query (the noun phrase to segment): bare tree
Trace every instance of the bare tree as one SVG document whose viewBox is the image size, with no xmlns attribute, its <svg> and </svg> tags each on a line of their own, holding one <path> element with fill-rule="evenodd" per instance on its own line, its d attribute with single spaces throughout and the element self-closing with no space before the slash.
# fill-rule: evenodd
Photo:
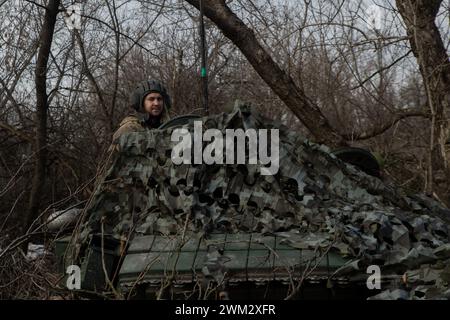
<svg viewBox="0 0 450 320">
<path fill-rule="evenodd" d="M 35 143 L 36 157 L 36 162 L 34 166 L 34 171 L 31 191 L 30 195 L 28 213 L 23 217 L 23 221 L 24 232 L 29 227 L 39 214 L 40 202 L 46 177 L 47 145 L 47 118 L 48 108 L 47 75 L 47 64 L 49 59 L 52 42 L 60 1 L 61 0 L 50 0 L 45 10 L 44 23 L 40 33 L 39 48 L 35 72 L 36 100 L 36 139 Z"/>
<path fill-rule="evenodd" d="M 449 137 L 449 120 L 447 114 L 450 107 L 450 61 L 438 28 L 435 23 L 435 20 L 443 1 L 441 0 L 397 0 L 396 4 L 405 24 L 411 47 L 418 63 L 425 87 L 431 121 L 430 144 L 430 156 L 428 162 L 426 193 L 432 194 L 436 183 L 448 181 L 449 175 L 448 161 L 446 153 L 445 146 Z"/>
<path fill-rule="evenodd" d="M 318 141 L 333 146 L 341 145 L 345 143 L 340 134 L 333 128 L 317 106 L 305 93 L 303 89 L 296 84 L 289 74 L 282 70 L 275 62 L 258 41 L 253 31 L 242 22 L 230 9 L 223 0 L 204 0 L 205 15 L 215 23 L 222 31 L 242 52 L 258 73 L 264 80 L 281 99 L 310 131 Z M 199 0 L 186 0 L 192 5 L 199 9 Z"/>
</svg>

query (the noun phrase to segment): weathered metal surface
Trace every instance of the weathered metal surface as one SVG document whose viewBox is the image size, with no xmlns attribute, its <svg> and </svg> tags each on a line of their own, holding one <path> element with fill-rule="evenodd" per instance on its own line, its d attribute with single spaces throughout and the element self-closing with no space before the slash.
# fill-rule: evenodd
<svg viewBox="0 0 450 320">
<path fill-rule="evenodd" d="M 262 239 L 260 234 L 211 234 L 208 240 L 194 236 L 185 240 L 182 246 L 178 237 L 156 236 L 150 236 L 136 237 L 131 243 L 119 273 L 119 283 L 123 285 L 132 285 L 139 278 L 141 282 L 157 282 L 173 273 L 173 281 L 177 283 L 193 281 L 199 275 L 203 273 L 203 268 L 209 266 L 214 259 L 208 260 L 208 254 L 212 256 L 215 250 L 220 250 L 220 256 L 223 260 L 223 266 L 227 273 L 226 277 L 230 282 L 237 281 L 286 280 L 290 278 L 299 278 L 308 265 L 313 266 L 317 264 L 315 274 L 328 274 L 328 278 L 338 268 L 343 266 L 347 261 L 341 257 L 338 253 L 332 252 L 320 257 L 311 250 L 300 250 L 281 244 L 279 239 L 274 236 L 267 236 Z"/>
</svg>

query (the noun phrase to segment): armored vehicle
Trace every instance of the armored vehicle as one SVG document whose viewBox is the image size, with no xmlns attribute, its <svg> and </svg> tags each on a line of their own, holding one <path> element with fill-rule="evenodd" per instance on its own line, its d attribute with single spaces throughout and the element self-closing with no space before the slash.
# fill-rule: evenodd
<svg viewBox="0 0 450 320">
<path fill-rule="evenodd" d="M 450 256 L 448 221 L 450 212 L 438 203 L 422 195 L 407 195 L 379 179 L 379 166 L 371 154 L 357 147 L 331 151 L 327 146 L 315 144 L 283 125 L 254 114 L 249 106 L 239 105 L 231 112 L 206 117 L 188 116 L 177 118 L 157 130 L 128 133 L 120 137 L 103 174 L 72 235 L 58 241 L 57 250 L 62 273 L 70 265 L 81 265 L 82 293 L 90 292 L 109 297 L 132 299 L 234 299 L 257 298 L 291 299 L 398 298 L 438 298 L 447 296 L 447 260 Z M 250 163 L 248 151 L 244 163 L 228 164 L 175 164 L 173 160 L 174 132 L 179 129 L 185 135 L 193 132 L 200 122 L 202 130 L 213 129 L 224 134 L 229 130 L 276 130 L 279 140 L 278 147 L 271 146 L 271 152 L 278 151 L 279 169 L 272 175 L 261 174 L 268 165 Z M 383 275 L 372 286 L 368 284 L 373 266 L 378 267 Z M 194 150 L 194 141 L 188 145 L 187 157 Z M 215 152 L 235 150 L 216 146 Z M 209 140 L 202 143 L 203 150 L 207 150 Z"/>
</svg>

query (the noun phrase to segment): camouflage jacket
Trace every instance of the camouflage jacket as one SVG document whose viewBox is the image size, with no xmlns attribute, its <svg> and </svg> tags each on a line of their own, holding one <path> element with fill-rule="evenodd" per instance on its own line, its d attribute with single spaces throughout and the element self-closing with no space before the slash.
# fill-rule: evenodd
<svg viewBox="0 0 450 320">
<path fill-rule="evenodd" d="M 129 132 L 142 131 L 144 128 L 141 123 L 140 119 L 135 115 L 129 115 L 123 119 L 119 125 L 119 127 L 113 135 L 113 141 L 115 141 L 123 134 Z"/>
</svg>

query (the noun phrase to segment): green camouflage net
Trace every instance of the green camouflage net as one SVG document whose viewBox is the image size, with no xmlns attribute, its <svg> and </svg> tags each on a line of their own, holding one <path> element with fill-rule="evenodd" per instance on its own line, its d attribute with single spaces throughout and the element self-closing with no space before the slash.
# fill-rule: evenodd
<svg viewBox="0 0 450 320">
<path fill-rule="evenodd" d="M 119 238 L 146 235 L 172 235 L 184 232 L 208 235 L 212 233 L 256 233 L 281 237 L 284 244 L 301 249 L 328 248 L 351 261 L 332 276 L 365 274 L 367 265 L 375 264 L 381 267 L 383 275 L 405 275 L 404 280 L 375 298 L 448 298 L 449 265 L 446 259 L 450 257 L 448 220 L 450 212 L 434 201 L 422 195 L 409 196 L 375 178 L 336 158 L 327 147 L 313 143 L 283 125 L 262 118 L 252 113 L 248 107 L 240 106 L 231 112 L 202 118 L 204 129 L 216 128 L 224 132 L 228 129 L 279 129 L 280 145 L 279 172 L 273 176 L 261 176 L 257 165 L 174 165 L 171 160 L 172 146 L 171 135 L 174 128 L 128 133 L 120 137 L 110 164 L 87 212 L 89 218 L 84 225 L 81 241 L 85 241 L 87 234 L 100 233 L 103 220 L 104 234 Z M 193 124 L 185 124 L 185 128 L 193 131 Z"/>
</svg>

